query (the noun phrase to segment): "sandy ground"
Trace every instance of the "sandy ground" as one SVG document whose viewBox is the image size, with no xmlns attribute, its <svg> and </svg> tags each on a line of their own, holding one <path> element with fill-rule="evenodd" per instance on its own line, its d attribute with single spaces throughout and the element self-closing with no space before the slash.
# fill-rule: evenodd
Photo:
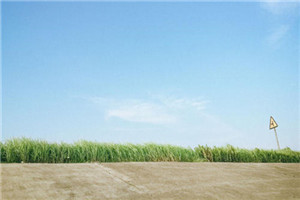
<svg viewBox="0 0 300 200">
<path fill-rule="evenodd" d="M 76 164 L 1 164 L 1 183 L 2 199 L 10 199 L 14 200 L 23 199 L 113 199 L 300 199 L 300 164 L 284 164 L 280 163 L 276 164 L 250 163 L 175 163 L 177 162 L 143 163 L 108 163 Z"/>
</svg>

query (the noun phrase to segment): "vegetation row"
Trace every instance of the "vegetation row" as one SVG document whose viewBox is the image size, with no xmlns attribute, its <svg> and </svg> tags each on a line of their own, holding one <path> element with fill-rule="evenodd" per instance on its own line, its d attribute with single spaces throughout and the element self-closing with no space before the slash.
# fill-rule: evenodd
<svg viewBox="0 0 300 200">
<path fill-rule="evenodd" d="M 27 138 L 14 138 L 1 143 L 0 141 L 1 157 L 1 162 L 10 163 L 18 163 L 22 162 L 29 163 L 72 163 L 95 162 L 146 162 L 150 161 L 154 162 L 161 161 L 194 162 L 206 161 L 211 162 L 282 162 L 287 163 L 289 162 L 300 163 L 300 152 L 286 148 L 282 150 L 271 150 L 255 149 L 251 150 L 238 148 L 228 145 L 224 147 L 218 147 L 198 146 L 193 149 L 170 145 L 146 144 L 141 145 L 137 144 L 119 144 L 101 143 L 85 141 L 80 141 L 72 144 L 64 143 L 50 143 L 46 141 L 29 139 Z"/>
</svg>

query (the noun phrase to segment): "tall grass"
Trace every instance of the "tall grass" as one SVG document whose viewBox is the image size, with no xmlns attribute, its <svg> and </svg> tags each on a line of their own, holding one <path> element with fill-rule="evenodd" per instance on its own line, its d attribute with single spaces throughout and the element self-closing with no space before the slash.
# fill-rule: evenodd
<svg viewBox="0 0 300 200">
<path fill-rule="evenodd" d="M 292 151 L 291 149 L 287 148 L 280 150 L 265 150 L 256 148 L 252 150 L 236 148 L 230 145 L 225 146 L 227 147 L 215 147 L 211 148 L 206 146 L 199 146 L 195 148 L 195 152 L 198 157 L 206 160 L 212 162 L 275 162 L 290 163 L 288 162 L 295 163 L 300 163 L 300 152 L 296 151 Z"/>
<path fill-rule="evenodd" d="M 8 140 L 3 143 L 0 142 L 1 156 L 1 162 L 14 163 L 26 162 L 31 163 L 71 163 L 94 162 L 124 162 L 135 161 L 133 162 L 162 161 L 193 162 L 199 161 L 222 162 L 300 162 L 300 152 L 294 151 L 287 148 L 282 150 L 265 150 L 257 149 L 251 150 L 235 148 L 229 145 L 225 147 L 215 147 L 211 148 L 206 146 L 199 146 L 193 149 L 169 145 L 147 144 L 140 145 L 132 144 L 117 144 L 101 143 L 85 141 L 80 141 L 72 144 L 62 143 L 50 143 L 40 140 L 34 140 L 26 138 L 16 138 Z"/>
</svg>

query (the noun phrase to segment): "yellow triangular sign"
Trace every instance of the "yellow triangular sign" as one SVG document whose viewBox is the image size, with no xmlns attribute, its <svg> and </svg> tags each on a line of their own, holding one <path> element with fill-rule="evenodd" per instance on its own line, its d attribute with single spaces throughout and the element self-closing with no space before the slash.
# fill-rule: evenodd
<svg viewBox="0 0 300 200">
<path fill-rule="evenodd" d="M 278 125 L 275 121 L 271 115 L 270 120 L 270 129 L 272 129 L 278 127 Z"/>
</svg>

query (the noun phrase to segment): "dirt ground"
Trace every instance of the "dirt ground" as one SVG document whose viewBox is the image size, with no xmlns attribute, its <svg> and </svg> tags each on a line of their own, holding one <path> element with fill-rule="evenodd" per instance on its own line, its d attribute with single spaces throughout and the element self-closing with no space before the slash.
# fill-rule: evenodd
<svg viewBox="0 0 300 200">
<path fill-rule="evenodd" d="M 75 164 L 1 164 L 1 188 L 3 200 L 9 199 L 13 200 L 36 199 L 118 199 L 300 199 L 300 164 L 286 164 L 280 163 L 276 164 L 250 163 L 185 163 L 167 162 L 145 163 L 139 162 L 137 163 L 105 163 Z"/>
</svg>

